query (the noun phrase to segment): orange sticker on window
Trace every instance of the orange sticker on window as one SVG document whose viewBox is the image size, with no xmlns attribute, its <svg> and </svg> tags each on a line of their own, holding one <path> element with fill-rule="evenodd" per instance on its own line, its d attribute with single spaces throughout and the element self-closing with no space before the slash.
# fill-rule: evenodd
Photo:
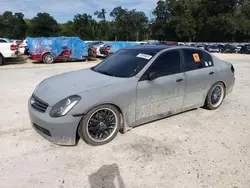
<svg viewBox="0 0 250 188">
<path fill-rule="evenodd" d="M 200 58 L 198 53 L 194 53 L 196 54 L 193 54 L 193 58 L 196 63 L 200 62 Z"/>
</svg>

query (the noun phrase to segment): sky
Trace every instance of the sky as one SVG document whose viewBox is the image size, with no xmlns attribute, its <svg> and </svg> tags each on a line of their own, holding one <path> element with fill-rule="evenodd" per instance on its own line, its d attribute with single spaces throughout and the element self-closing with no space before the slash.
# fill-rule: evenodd
<svg viewBox="0 0 250 188">
<path fill-rule="evenodd" d="M 156 5 L 158 0 L 0 0 L 0 14 L 6 11 L 18 12 L 22 12 L 25 16 L 25 18 L 31 18 L 35 16 L 39 12 L 46 12 L 52 15 L 59 23 L 63 23 L 69 20 L 72 20 L 77 13 L 81 14 L 86 13 L 93 15 L 96 10 L 101 10 L 103 7 L 106 11 L 108 16 L 114 7 L 121 6 L 122 8 L 135 9 L 145 12 L 149 19 L 153 18 L 152 12 Z"/>
</svg>

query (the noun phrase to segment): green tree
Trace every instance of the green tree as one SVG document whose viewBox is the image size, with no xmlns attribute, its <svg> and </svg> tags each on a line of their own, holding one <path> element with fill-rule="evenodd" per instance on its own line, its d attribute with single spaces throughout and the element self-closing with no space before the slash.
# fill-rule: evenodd
<svg viewBox="0 0 250 188">
<path fill-rule="evenodd" d="M 74 25 L 72 21 L 69 21 L 65 23 L 60 25 L 60 35 L 65 36 L 77 36 L 77 35 L 74 29 Z"/>
<path fill-rule="evenodd" d="M 4 15 L 0 15 L 0 31 L 2 36 L 5 37 L 13 39 L 21 39 L 25 38 L 26 32 L 28 28 L 24 20 L 24 15 L 21 13 L 17 13 L 13 14 L 12 12 L 8 11 L 7 11 L 2 14 Z"/>
<path fill-rule="evenodd" d="M 173 9 L 174 6 L 176 2 L 176 0 L 164 0 L 166 1 L 159 0 L 155 9 L 153 12 L 153 15 L 155 15 L 155 20 L 152 21 L 151 26 L 151 30 L 152 36 L 150 36 L 154 39 L 157 39 L 161 41 L 168 40 L 177 40 L 177 36 L 176 34 L 174 25 L 171 24 L 174 24 L 170 22 Z"/>
<path fill-rule="evenodd" d="M 100 19 L 100 20 L 97 25 L 97 29 L 98 28 L 95 32 L 97 39 L 102 40 L 108 40 L 109 36 L 108 36 L 110 32 L 109 22 L 106 21 L 106 13 L 105 9 L 100 10 L 102 11 L 97 11 L 93 14 L 99 19 Z"/>
<path fill-rule="evenodd" d="M 114 18 L 113 26 L 115 38 L 115 41 L 119 39 L 120 40 L 128 40 L 128 29 L 125 24 L 126 24 L 126 18 L 128 10 L 121 7 L 115 7 L 110 14 L 110 16 Z"/>
<path fill-rule="evenodd" d="M 134 9 L 130 11 L 128 9 L 124 9 L 120 7 L 115 7 L 110 14 L 114 19 L 114 21 L 115 39 L 127 41 L 128 40 L 142 40 L 146 38 L 148 30 L 148 19 L 145 14 L 144 12 L 137 11 Z"/>
<path fill-rule="evenodd" d="M 177 37 L 183 41 L 192 41 L 194 38 L 195 40 L 196 32 L 196 22 L 194 16 L 193 18 L 192 9 L 193 0 L 180 0 L 175 3 L 175 4 L 172 11 L 171 12 L 170 25 L 172 25 L 174 30 L 175 30 Z"/>
<path fill-rule="evenodd" d="M 38 13 L 35 17 L 31 19 L 30 24 L 30 35 L 33 37 L 47 37 L 56 36 L 59 34 L 60 28 L 58 23 L 57 22 L 50 14 L 46 13 Z"/>
<path fill-rule="evenodd" d="M 94 20 L 93 20 L 91 15 L 85 14 L 78 14 L 74 17 L 73 22 L 73 28 L 78 36 L 85 40 L 95 40 L 96 36 L 95 32 L 98 28 L 97 26 L 97 22 Z"/>
<path fill-rule="evenodd" d="M 105 9 L 100 10 L 102 11 L 97 11 L 93 14 L 97 16 L 97 18 L 101 19 L 102 21 L 106 21 L 106 13 Z"/>
</svg>

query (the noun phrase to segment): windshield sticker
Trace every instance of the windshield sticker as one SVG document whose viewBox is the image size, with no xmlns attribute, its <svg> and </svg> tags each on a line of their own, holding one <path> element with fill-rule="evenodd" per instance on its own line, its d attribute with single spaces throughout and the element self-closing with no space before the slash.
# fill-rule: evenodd
<svg viewBox="0 0 250 188">
<path fill-rule="evenodd" d="M 194 53 L 196 54 L 193 54 L 193 58 L 195 62 L 196 63 L 200 62 L 200 58 L 198 53 Z"/>
<path fill-rule="evenodd" d="M 206 67 L 209 66 L 207 62 L 208 61 L 205 61 L 205 65 Z"/>
<path fill-rule="evenodd" d="M 142 53 L 139 54 L 135 57 L 143 58 L 148 60 L 152 58 L 152 56 L 147 54 L 140 54 Z"/>
</svg>

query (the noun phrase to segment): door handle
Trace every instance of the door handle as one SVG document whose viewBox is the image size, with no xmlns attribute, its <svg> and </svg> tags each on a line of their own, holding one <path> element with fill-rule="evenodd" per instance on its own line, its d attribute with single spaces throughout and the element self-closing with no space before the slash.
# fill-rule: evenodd
<svg viewBox="0 0 250 188">
<path fill-rule="evenodd" d="M 182 79 L 177 79 L 176 82 L 180 82 L 184 80 Z"/>
<path fill-rule="evenodd" d="M 209 75 L 213 75 L 214 73 L 215 72 L 210 72 Z"/>
</svg>

